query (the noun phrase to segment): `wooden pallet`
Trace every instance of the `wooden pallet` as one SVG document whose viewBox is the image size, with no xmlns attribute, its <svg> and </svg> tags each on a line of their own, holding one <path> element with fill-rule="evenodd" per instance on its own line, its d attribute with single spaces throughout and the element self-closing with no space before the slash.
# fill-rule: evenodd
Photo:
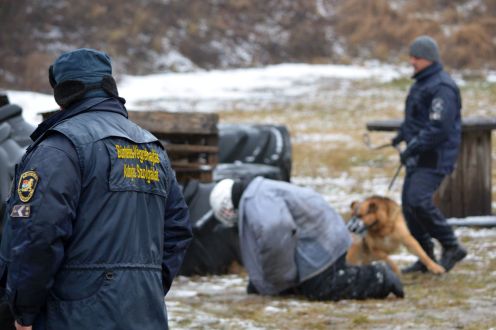
<svg viewBox="0 0 496 330">
<path fill-rule="evenodd" d="M 196 179 L 202 182 L 211 182 L 213 178 L 212 173 L 218 162 L 218 131 L 217 127 L 218 119 L 218 115 L 210 113 L 175 113 L 159 111 L 129 111 L 129 118 L 158 137 L 166 149 L 179 182 L 184 184 L 191 179 Z"/>
</svg>

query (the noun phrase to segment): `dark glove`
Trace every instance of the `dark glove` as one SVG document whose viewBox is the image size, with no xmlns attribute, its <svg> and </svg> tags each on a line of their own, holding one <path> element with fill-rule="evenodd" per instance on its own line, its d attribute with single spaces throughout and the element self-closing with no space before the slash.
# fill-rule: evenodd
<svg viewBox="0 0 496 330">
<path fill-rule="evenodd" d="M 409 155 L 406 151 L 406 150 L 400 153 L 400 160 L 401 164 L 402 164 L 406 166 L 407 161 L 409 157 Z"/>
<path fill-rule="evenodd" d="M 407 150 L 404 151 L 400 153 L 400 158 L 401 164 L 402 164 L 408 169 L 414 168 L 417 164 L 417 157 L 410 154 L 407 148 Z"/>
<path fill-rule="evenodd" d="M 399 135 L 395 136 L 391 141 L 391 145 L 394 147 L 395 147 L 400 144 L 403 140 L 403 138 Z"/>
</svg>

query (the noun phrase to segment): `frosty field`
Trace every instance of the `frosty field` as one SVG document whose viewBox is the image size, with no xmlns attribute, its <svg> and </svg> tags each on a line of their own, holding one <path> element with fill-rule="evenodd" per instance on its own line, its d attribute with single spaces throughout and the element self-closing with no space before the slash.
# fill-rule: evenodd
<svg viewBox="0 0 496 330">
<path fill-rule="evenodd" d="M 345 218 L 350 202 L 372 194 L 387 195 L 399 202 L 403 171 L 389 193 L 387 188 L 398 165 L 398 153 L 391 148 L 374 151 L 367 149 L 362 141 L 366 123 L 371 120 L 402 118 L 403 104 L 410 84 L 408 68 L 336 66 L 283 65 L 257 69 L 205 72 L 190 74 L 165 74 L 143 77 L 122 77 L 119 86 L 120 94 L 127 98 L 129 110 L 219 111 L 221 123 L 270 123 L 287 125 L 291 134 L 293 153 L 292 182 L 318 190 Z M 496 229 L 457 228 L 456 232 L 469 252 L 467 258 L 449 273 L 441 276 L 427 274 L 402 276 L 406 293 L 405 299 L 328 302 L 310 302 L 297 297 L 262 297 L 245 294 L 247 279 L 245 272 L 223 276 L 178 278 L 166 299 L 171 329 L 496 329 Z M 496 116 L 496 83 L 493 72 L 485 76 L 469 77 L 458 74 L 456 78 L 462 88 L 463 116 Z M 40 120 L 34 112 L 56 108 L 49 96 L 10 91 L 12 101 L 20 103 L 26 110 L 26 118 L 34 123 Z M 393 257 L 402 267 L 416 259 L 402 249 Z M 375 145 L 390 142 L 392 133 L 369 133 Z M 492 151 L 493 165 L 492 184 L 496 186 L 496 147 L 493 142 Z M 496 207 L 496 194 L 493 187 L 493 214 Z"/>
</svg>

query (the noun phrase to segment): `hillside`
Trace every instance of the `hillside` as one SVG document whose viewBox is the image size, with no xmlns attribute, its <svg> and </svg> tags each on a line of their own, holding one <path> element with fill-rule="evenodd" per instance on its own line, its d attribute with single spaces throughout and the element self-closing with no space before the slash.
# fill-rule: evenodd
<svg viewBox="0 0 496 330">
<path fill-rule="evenodd" d="M 0 87 L 45 91 L 49 90 L 46 74 L 47 67 L 60 52 L 79 47 L 91 47 L 105 50 L 113 57 L 118 73 L 142 74 L 160 71 L 186 71 L 201 68 L 207 69 L 257 66 L 286 62 L 329 63 L 348 63 L 374 59 L 391 62 L 405 61 L 408 43 L 417 35 L 426 33 L 435 37 L 440 44 L 445 63 L 450 67 L 466 69 L 487 69 L 496 67 L 496 39 L 492 36 L 496 28 L 496 2 L 492 0 L 439 0 L 435 1 L 377 0 L 373 1 L 349 0 L 153 0 L 49 1 L 5 0 L 0 5 L 0 20 L 2 27 L 0 34 Z"/>
</svg>

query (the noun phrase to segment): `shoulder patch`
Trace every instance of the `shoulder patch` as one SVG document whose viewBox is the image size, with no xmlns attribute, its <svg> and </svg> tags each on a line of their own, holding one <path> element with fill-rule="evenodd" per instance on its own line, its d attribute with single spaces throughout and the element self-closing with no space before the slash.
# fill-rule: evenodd
<svg viewBox="0 0 496 330">
<path fill-rule="evenodd" d="M 26 218 L 30 217 L 31 212 L 30 205 L 20 204 L 22 205 L 14 205 L 12 209 L 11 214 L 10 216 L 13 218 Z"/>
<path fill-rule="evenodd" d="M 432 100 L 431 107 L 430 116 L 430 120 L 440 120 L 442 116 L 442 114 L 444 110 L 444 103 L 443 99 L 439 98 L 435 98 Z"/>
<path fill-rule="evenodd" d="M 17 190 L 18 195 L 20 200 L 25 203 L 30 201 L 34 194 L 39 178 L 38 174 L 34 171 L 27 171 L 22 173 L 19 180 Z"/>
</svg>

